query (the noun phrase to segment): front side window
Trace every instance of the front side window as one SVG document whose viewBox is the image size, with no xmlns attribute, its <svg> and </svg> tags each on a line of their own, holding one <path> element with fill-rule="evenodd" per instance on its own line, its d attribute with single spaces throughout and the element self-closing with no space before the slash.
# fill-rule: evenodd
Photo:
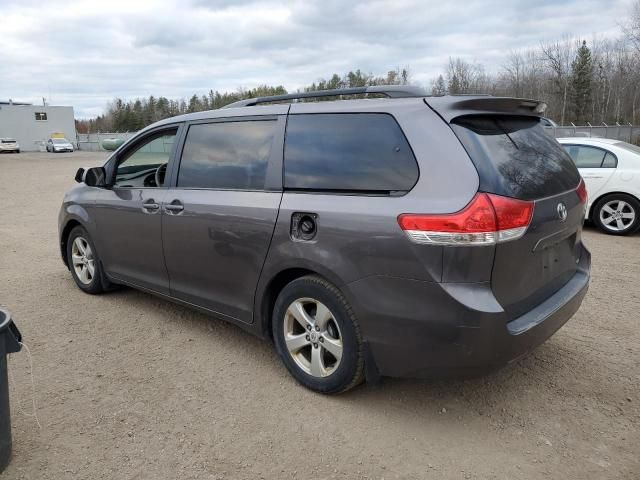
<svg viewBox="0 0 640 480">
<path fill-rule="evenodd" d="M 377 193 L 403 192 L 411 190 L 417 181 L 419 172 L 415 157 L 403 133 L 394 118 L 387 114 L 363 113 L 359 114 L 302 114 L 290 115 L 287 124 L 284 167 L 285 188 L 297 190 L 313 190 L 343 192 L 368 192 Z"/>
<path fill-rule="evenodd" d="M 125 152 L 116 169 L 115 186 L 133 188 L 149 188 L 162 186 L 167 165 L 172 151 L 177 129 L 160 132 L 145 139 L 131 150 Z"/>
<path fill-rule="evenodd" d="M 199 124 L 191 125 L 186 138 L 179 169 L 177 187 L 184 188 L 222 189 L 231 190 L 264 190 L 269 158 L 276 133 L 277 120 L 255 120 Z"/>
</svg>

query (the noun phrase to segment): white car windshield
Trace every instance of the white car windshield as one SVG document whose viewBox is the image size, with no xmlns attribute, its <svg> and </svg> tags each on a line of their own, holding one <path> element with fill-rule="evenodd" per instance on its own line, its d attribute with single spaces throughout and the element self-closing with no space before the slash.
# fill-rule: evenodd
<svg viewBox="0 0 640 480">
<path fill-rule="evenodd" d="M 62 138 L 63 139 L 52 139 L 53 143 L 56 144 L 67 144 L 70 142 L 66 139 Z"/>
</svg>

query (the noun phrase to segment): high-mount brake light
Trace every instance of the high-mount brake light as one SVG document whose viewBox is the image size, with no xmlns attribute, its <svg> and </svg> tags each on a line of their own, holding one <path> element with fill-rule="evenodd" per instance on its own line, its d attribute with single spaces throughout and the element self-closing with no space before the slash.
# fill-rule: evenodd
<svg viewBox="0 0 640 480">
<path fill-rule="evenodd" d="M 413 243 L 439 245 L 462 246 L 478 246 L 489 245 L 517 239 L 523 236 L 530 224 L 534 208 L 534 202 L 515 199 L 486 193 L 478 192 L 465 208 L 453 214 L 403 214 L 398 217 L 398 223 Z"/>
</svg>

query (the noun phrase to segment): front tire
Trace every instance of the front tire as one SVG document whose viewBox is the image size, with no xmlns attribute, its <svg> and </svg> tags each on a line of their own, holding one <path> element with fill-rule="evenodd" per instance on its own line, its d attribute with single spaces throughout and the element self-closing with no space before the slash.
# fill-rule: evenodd
<svg viewBox="0 0 640 480">
<path fill-rule="evenodd" d="M 80 226 L 76 226 L 70 233 L 67 242 L 67 258 L 69 267 L 76 285 L 84 292 L 90 294 L 99 294 L 104 292 L 108 288 L 109 284 L 102 270 L 102 266 L 97 254 L 96 250 L 86 230 Z"/>
<path fill-rule="evenodd" d="M 277 351 L 286 367 L 294 378 L 304 386 L 319 393 L 330 394 L 342 393 L 360 384 L 364 378 L 364 360 L 362 340 L 358 324 L 350 305 L 337 287 L 320 277 L 313 275 L 299 278 L 286 285 L 280 293 L 275 303 L 272 320 L 272 332 Z"/>
<path fill-rule="evenodd" d="M 598 228 L 608 234 L 615 235 L 627 235 L 636 231 L 640 226 L 640 202 L 632 196 L 624 194 L 612 194 L 604 197 L 597 202 L 593 209 L 592 219 Z"/>
</svg>

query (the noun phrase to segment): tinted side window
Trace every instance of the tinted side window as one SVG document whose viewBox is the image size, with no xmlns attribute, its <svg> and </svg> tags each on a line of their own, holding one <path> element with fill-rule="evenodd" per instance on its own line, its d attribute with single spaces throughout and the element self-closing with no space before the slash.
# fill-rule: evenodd
<svg viewBox="0 0 640 480">
<path fill-rule="evenodd" d="M 260 120 L 202 124 L 190 125 L 181 158 L 177 186 L 184 188 L 201 188 L 243 190 L 264 190 L 267 168 L 277 124 L 276 120 Z"/>
<path fill-rule="evenodd" d="M 601 166 L 606 152 L 600 149 L 586 146 L 570 145 L 564 145 L 565 150 L 567 151 L 578 168 L 600 168 Z"/>
<path fill-rule="evenodd" d="M 290 115 L 287 124 L 284 167 L 285 173 L 285 188 L 308 190 L 388 192 L 410 190 L 417 181 L 419 173 L 415 158 L 405 137 L 394 118 L 386 114 L 368 114 L 310 114 Z"/>
</svg>

